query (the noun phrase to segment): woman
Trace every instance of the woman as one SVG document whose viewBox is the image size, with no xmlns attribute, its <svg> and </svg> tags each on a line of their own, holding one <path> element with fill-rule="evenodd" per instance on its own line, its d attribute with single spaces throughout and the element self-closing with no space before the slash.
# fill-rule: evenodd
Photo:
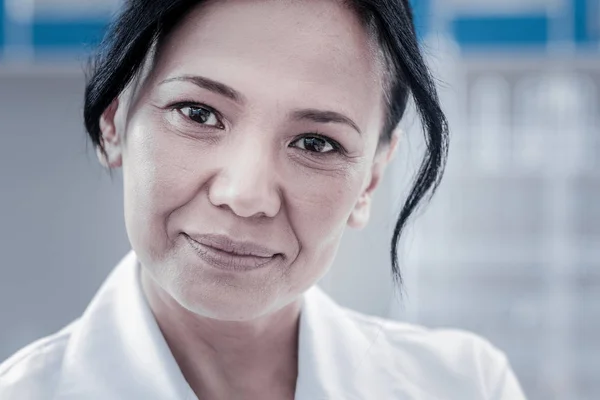
<svg viewBox="0 0 600 400">
<path fill-rule="evenodd" d="M 504 354 L 476 335 L 450 330 L 432 330 L 364 315 L 339 307 L 314 285 L 328 270 L 346 225 L 359 229 L 368 222 L 372 196 L 398 144 L 398 125 L 411 92 L 425 126 L 428 149 L 414 187 L 397 222 L 392 248 L 393 272 L 398 284 L 402 282 L 395 257 L 397 240 L 410 214 L 424 196 L 433 192 L 441 176 L 446 155 L 447 129 L 434 87 L 418 49 L 408 0 L 207 1 L 130 0 L 107 34 L 92 70 L 85 96 L 85 123 L 103 166 L 123 169 L 126 226 L 132 249 L 106 281 L 81 318 L 60 331 L 21 350 L 0 367 L 0 399 L 307 399 L 524 399 Z"/>
</svg>

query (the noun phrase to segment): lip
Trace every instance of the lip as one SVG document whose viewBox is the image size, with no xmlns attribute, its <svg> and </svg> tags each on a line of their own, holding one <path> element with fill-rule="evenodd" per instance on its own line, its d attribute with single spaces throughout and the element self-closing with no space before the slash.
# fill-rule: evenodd
<svg viewBox="0 0 600 400">
<path fill-rule="evenodd" d="M 208 234 L 195 234 L 185 233 L 185 235 L 192 239 L 192 240 L 201 244 L 207 246 L 229 253 L 240 256 L 251 256 L 269 258 L 277 254 L 278 252 L 256 243 L 250 241 L 236 240 L 226 235 Z"/>
<path fill-rule="evenodd" d="M 194 235 L 183 233 L 184 236 L 197 255 L 203 260 L 209 264 L 220 269 L 231 271 L 242 271 L 251 270 L 263 267 L 278 258 L 279 253 L 258 244 L 247 241 L 238 241 L 223 235 Z"/>
</svg>

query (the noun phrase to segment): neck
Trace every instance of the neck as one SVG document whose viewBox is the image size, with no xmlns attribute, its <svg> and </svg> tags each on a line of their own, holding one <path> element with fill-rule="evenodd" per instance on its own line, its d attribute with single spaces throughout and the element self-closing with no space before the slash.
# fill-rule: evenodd
<svg viewBox="0 0 600 400">
<path fill-rule="evenodd" d="M 270 399 L 293 399 L 297 375 L 297 358 L 300 306 L 300 300 L 295 301 L 275 312 L 251 321 L 223 321 L 200 316 L 184 308 L 165 292 L 142 269 L 141 278 L 142 288 L 163 335 L 183 374 L 198 398 L 223 399 L 253 398 Z"/>
</svg>

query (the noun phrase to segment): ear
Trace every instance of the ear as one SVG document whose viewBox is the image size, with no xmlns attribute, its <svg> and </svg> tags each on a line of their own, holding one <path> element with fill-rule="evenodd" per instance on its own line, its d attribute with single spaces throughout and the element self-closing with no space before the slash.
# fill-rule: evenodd
<svg viewBox="0 0 600 400">
<path fill-rule="evenodd" d="M 107 168 L 117 168 L 122 166 L 122 146 L 121 136 L 118 131 L 118 125 L 116 122 L 116 117 L 119 106 L 119 101 L 117 97 L 102 114 L 99 123 L 101 134 L 100 140 L 104 150 L 104 154 L 98 145 L 96 148 L 96 153 L 99 160 L 102 165 Z"/>
<path fill-rule="evenodd" d="M 357 229 L 363 229 L 368 223 L 370 216 L 370 211 L 374 192 L 383 178 L 384 173 L 387 166 L 392 160 L 395 155 L 401 133 L 400 128 L 396 128 L 393 133 L 389 144 L 376 155 L 375 159 L 363 190 L 352 211 L 348 220 L 348 226 Z"/>
</svg>

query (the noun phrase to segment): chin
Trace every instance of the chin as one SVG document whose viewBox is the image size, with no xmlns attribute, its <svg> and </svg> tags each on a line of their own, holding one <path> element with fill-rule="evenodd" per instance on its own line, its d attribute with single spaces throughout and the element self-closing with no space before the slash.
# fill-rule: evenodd
<svg viewBox="0 0 600 400">
<path fill-rule="evenodd" d="M 232 284 L 225 281 L 213 280 L 191 280 L 184 281 L 172 288 L 170 295 L 184 308 L 198 315 L 219 320 L 230 321 L 245 321 L 254 319 L 266 314 L 275 308 L 278 299 L 267 290 L 253 290 L 248 287 Z"/>
</svg>

